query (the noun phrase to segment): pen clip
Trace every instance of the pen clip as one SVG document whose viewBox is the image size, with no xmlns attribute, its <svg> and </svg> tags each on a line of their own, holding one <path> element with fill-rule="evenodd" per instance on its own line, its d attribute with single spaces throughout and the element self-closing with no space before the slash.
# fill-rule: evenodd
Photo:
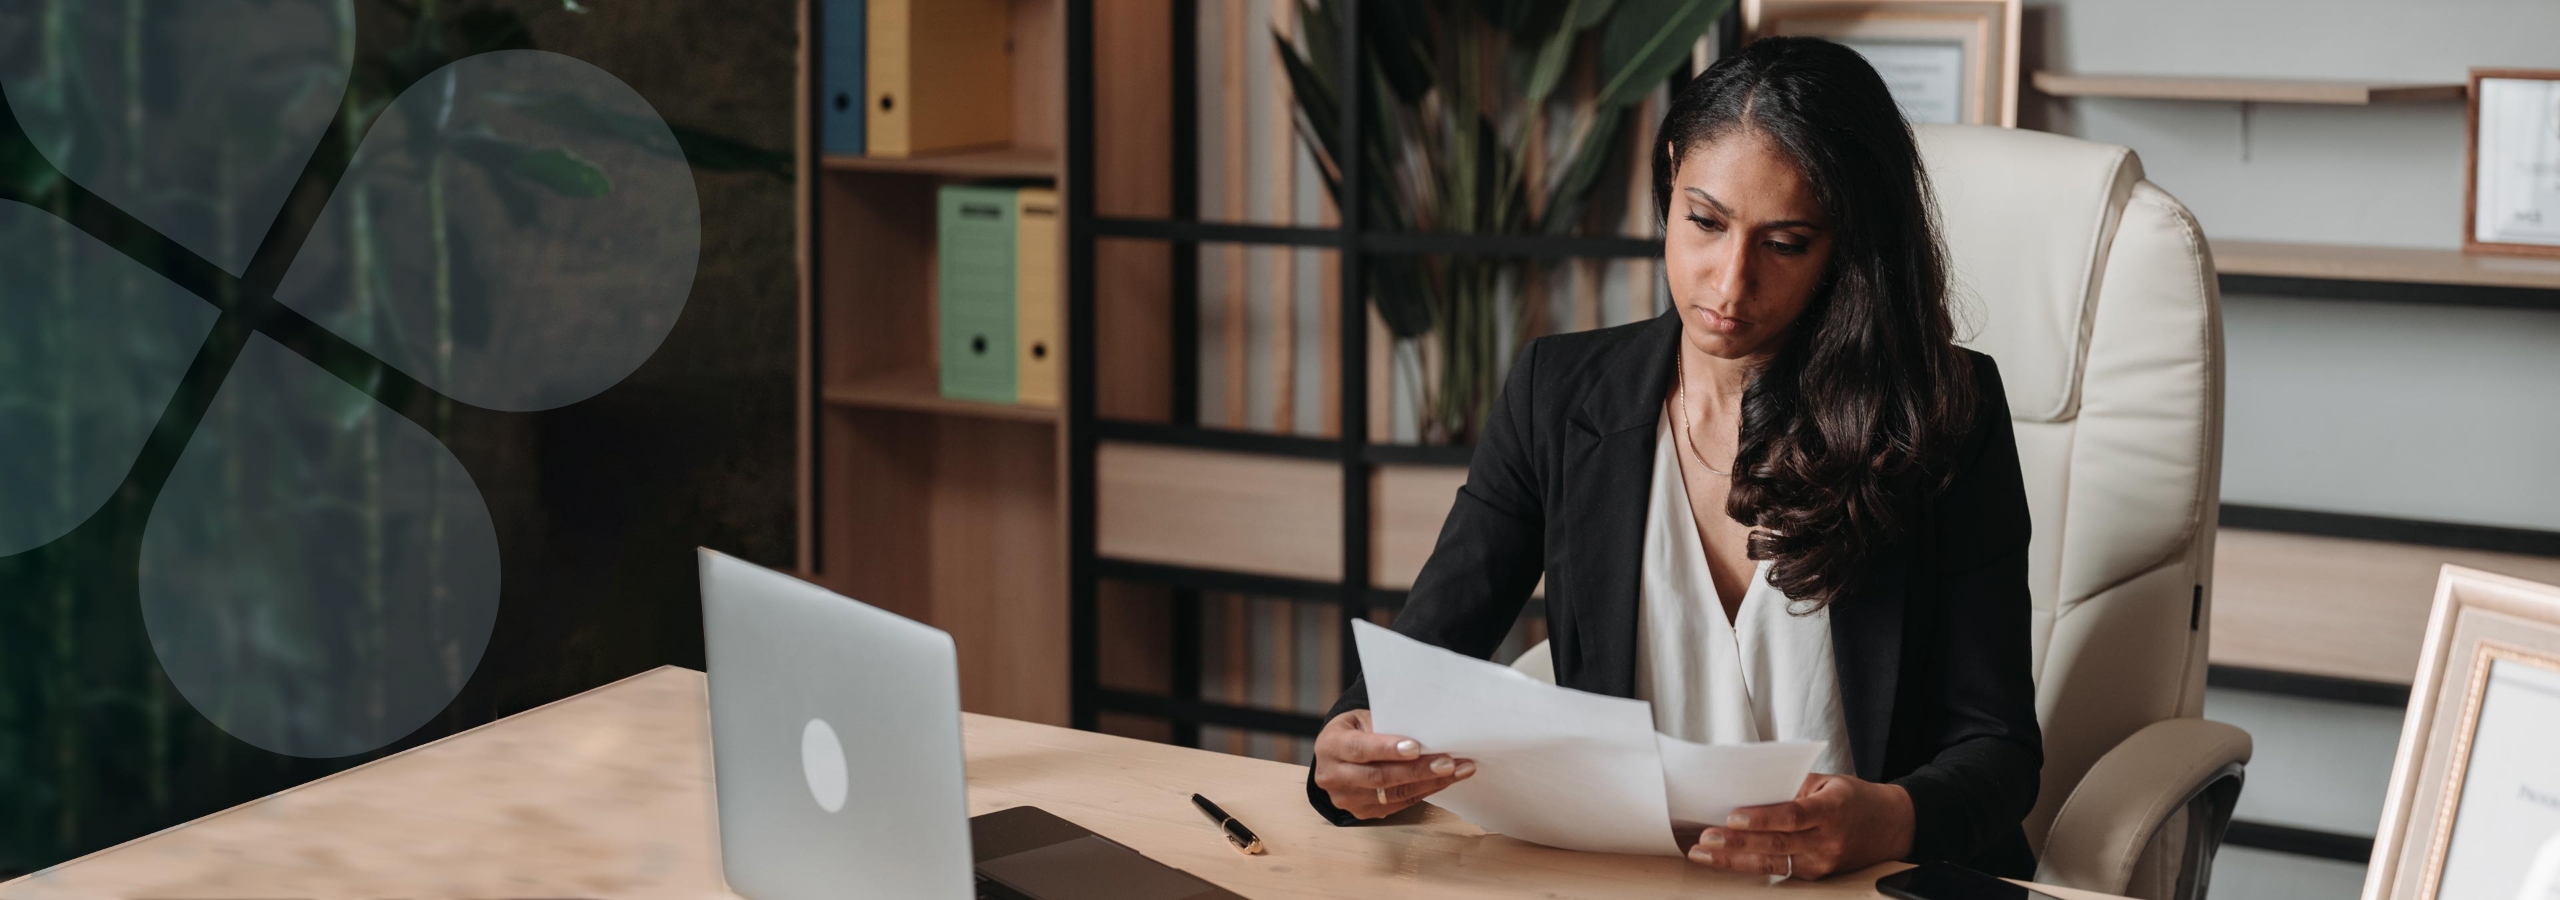
<svg viewBox="0 0 2560 900">
<path fill-rule="evenodd" d="M 1221 827 L 1230 843 L 1240 852 L 1249 855 L 1259 855 L 1263 850 L 1261 842 L 1256 835 L 1238 821 L 1230 817 L 1221 821 Z"/>
</svg>

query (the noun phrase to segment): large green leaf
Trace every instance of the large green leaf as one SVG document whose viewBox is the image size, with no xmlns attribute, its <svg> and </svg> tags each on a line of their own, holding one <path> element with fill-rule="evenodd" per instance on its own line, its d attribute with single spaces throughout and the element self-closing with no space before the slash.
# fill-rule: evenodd
<svg viewBox="0 0 2560 900">
<path fill-rule="evenodd" d="M 1547 35 L 1572 22 L 1574 17 L 1568 10 L 1570 0 L 1525 0 L 1515 18 L 1499 18 L 1503 28 L 1511 33 L 1516 40 L 1533 43 L 1543 41 Z"/>
<path fill-rule="evenodd" d="M 1576 8 L 1573 28 L 1578 31 L 1588 29 L 1601 23 L 1610 14 L 1617 0 L 1583 0 Z"/>
<path fill-rule="evenodd" d="M 657 154 L 686 160 L 690 165 L 708 171 L 759 171 L 788 179 L 795 175 L 792 154 L 685 126 L 666 124 L 663 129 L 657 119 L 599 108 L 579 95 L 492 91 L 491 100 L 528 110 L 544 120 L 591 134 L 618 139 Z"/>
<path fill-rule="evenodd" d="M 1561 80 L 1580 32 L 1579 28 L 1559 27 L 1551 30 L 1539 45 L 1522 94 L 1524 105 L 1531 109 L 1540 107 Z M 1559 17 L 1562 22 L 1573 22 L 1583 2 L 1604 3 L 1608 0 L 1566 0 Z"/>
<path fill-rule="evenodd" d="M 1552 233 L 1567 233 L 1577 224 L 1587 203 L 1590 189 L 1606 166 L 1608 150 L 1614 144 L 1627 107 L 1611 105 L 1594 108 L 1576 145 L 1575 155 L 1563 174 L 1550 187 L 1543 230 Z"/>
<path fill-rule="evenodd" d="M 1417 103 L 1432 86 L 1432 67 L 1431 40 L 1435 32 L 1430 9 L 1424 4 L 1416 2 L 1373 2 L 1360 4 L 1363 43 L 1368 46 L 1373 60 L 1400 102 L 1407 104 Z"/>
<path fill-rule="evenodd" d="M 1298 0 L 1300 13 L 1298 33 L 1305 46 L 1303 61 L 1319 75 L 1322 83 L 1331 88 L 1338 87 L 1331 82 L 1337 70 L 1336 42 L 1339 37 L 1339 21 L 1333 16 L 1339 4 L 1319 4 L 1312 0 Z"/>
<path fill-rule="evenodd" d="M 1618 0 L 1603 32 L 1600 51 L 1601 71 L 1605 77 L 1598 97 L 1603 104 L 1630 105 L 1638 102 L 1664 81 L 1686 59 L 1693 44 L 1731 4 L 1733 0 Z"/>
<path fill-rule="evenodd" d="M 447 145 L 458 156 L 483 168 L 492 174 L 514 178 L 548 189 L 561 196 L 584 199 L 602 196 L 612 191 L 612 180 L 595 164 L 564 148 L 533 149 L 492 135 L 483 127 L 447 135 Z"/>
<path fill-rule="evenodd" d="M 1317 157 L 1329 191 L 1338 203 L 1340 196 L 1340 186 L 1337 180 L 1341 155 L 1338 140 L 1339 110 L 1328 87 L 1308 60 L 1303 58 L 1290 43 L 1275 36 L 1275 49 L 1301 113 L 1298 119 L 1303 138 Z"/>
<path fill-rule="evenodd" d="M 1422 204 L 1403 179 L 1394 176 L 1408 160 L 1397 136 L 1414 132 L 1418 126 L 1411 121 L 1412 108 L 1400 105 L 1386 76 L 1373 66 L 1366 72 L 1365 87 L 1371 95 L 1362 106 L 1362 140 L 1359 146 L 1345 151 L 1360 153 L 1365 177 L 1362 193 L 1368 227 L 1393 230 L 1410 227 Z"/>
<path fill-rule="evenodd" d="M 1434 325 L 1432 309 L 1436 304 L 1433 295 L 1433 282 L 1421 268 L 1423 258 L 1409 255 L 1383 255 L 1371 258 L 1369 269 L 1374 304 L 1392 336 L 1402 339 L 1410 339 L 1429 333 Z"/>
<path fill-rule="evenodd" d="M 1496 148 L 1484 187 L 1489 199 L 1483 214 L 1483 231 L 1508 234 L 1514 230 L 1514 224 L 1526 216 L 1526 196 L 1521 179 L 1522 155 L 1501 142 L 1498 131 L 1490 118 L 1478 117 L 1480 140 L 1487 146 Z"/>
<path fill-rule="evenodd" d="M 669 127 L 687 162 L 696 168 L 708 171 L 737 172 L 762 172 L 788 180 L 795 177 L 795 158 L 788 152 L 761 147 L 731 138 L 671 123 Z"/>
<path fill-rule="evenodd" d="M 486 96 L 499 103 L 523 109 L 541 120 L 591 134 L 622 140 L 652 152 L 670 156 L 681 155 L 680 145 L 669 142 L 667 133 L 658 128 L 658 119 L 603 109 L 574 94 L 492 91 Z"/>
<path fill-rule="evenodd" d="M 596 165 L 565 148 L 547 148 L 518 156 L 507 168 L 508 173 L 545 187 L 562 196 L 585 199 L 603 196 L 611 192 L 612 183 L 609 177 Z"/>
</svg>

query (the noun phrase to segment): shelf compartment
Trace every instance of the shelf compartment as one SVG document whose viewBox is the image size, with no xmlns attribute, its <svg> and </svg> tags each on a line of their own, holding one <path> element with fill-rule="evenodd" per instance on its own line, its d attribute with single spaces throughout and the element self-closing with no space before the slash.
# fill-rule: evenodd
<svg viewBox="0 0 2560 900">
<path fill-rule="evenodd" d="M 958 653 L 962 707 L 973 712 L 1043 722 L 1065 722 L 1070 702 L 1064 678 L 1068 660 L 1064 516 L 1057 429 L 1017 421 L 922 414 L 906 410 L 836 407 L 818 420 L 827 453 L 820 461 L 823 523 L 820 532 L 821 583 L 837 592 L 944 630 L 953 637 Z"/>
<path fill-rule="evenodd" d="M 1030 422 L 1055 423 L 1061 419 L 1058 409 L 1016 404 L 1004 404 L 949 398 L 940 394 L 936 372 L 909 370 L 857 376 L 827 388 L 824 392 L 826 402 L 835 406 L 897 410 L 935 414 Z"/>
<path fill-rule="evenodd" d="M 2468 94 L 2464 83 L 2416 83 L 2398 82 L 2085 74 L 2039 71 L 2032 75 L 2033 86 L 2046 94 L 2063 97 L 2078 97 L 2336 105 L 2363 105 L 2462 102 Z"/>
<path fill-rule="evenodd" d="M 1381 464 L 1372 469 L 1372 505 L 1371 526 L 1372 566 L 1371 589 L 1379 591 L 1401 592 L 1409 590 L 1435 547 L 1440 532 L 1469 473 L 1465 464 Z M 1532 589 L 1533 603 L 1545 597 L 1543 576 Z M 1405 450 L 1440 450 L 1448 448 L 1432 447 Z"/>
<path fill-rule="evenodd" d="M 1342 577 L 1343 477 L 1340 464 L 1314 460 L 1104 440 L 1095 453 L 1096 555 L 1131 561 L 1315 581 L 1337 581 Z"/>
<path fill-rule="evenodd" d="M 2217 532 L 2210 660 L 2215 665 L 2406 685 L 2415 671 L 2440 568 L 2448 562 L 2538 581 L 2560 582 L 2560 558 L 2224 527 Z"/>
<path fill-rule="evenodd" d="M 1372 587 L 1396 590 L 1408 589 L 1436 546 L 1437 537 L 1467 476 L 1467 469 L 1460 466 L 1420 466 L 1396 465 L 1376 467 L 1372 476 Z"/>
</svg>

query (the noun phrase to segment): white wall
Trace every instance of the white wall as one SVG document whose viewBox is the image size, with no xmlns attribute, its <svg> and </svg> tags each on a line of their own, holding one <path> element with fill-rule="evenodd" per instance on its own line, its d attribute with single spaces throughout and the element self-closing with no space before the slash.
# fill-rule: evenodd
<svg viewBox="0 0 2560 900">
<path fill-rule="evenodd" d="M 2232 502 L 2560 530 L 2560 479 L 2549 464 L 2560 430 L 2560 311 L 2505 311 L 2226 296 L 2229 374 L 2224 498 Z M 2445 248 L 2459 246 L 2465 111 L 2458 103 L 2353 108 L 2255 104 L 2238 104 L 2084 98 L 2044 102 L 2021 117 L 2065 133 L 2132 146 L 2153 180 L 2188 204 L 2211 237 Z M 2030 52 L 2041 46 L 2044 68 L 2087 73 L 2460 81 L 2473 66 L 2560 67 L 2560 4 L 2545 0 L 2156 0 L 2064 0 L 2030 5 Z"/>
<path fill-rule="evenodd" d="M 2552 465 L 2560 439 L 2560 336 L 2560 311 L 2440 307 L 2261 297 L 2232 297 L 2224 311 L 2229 346 L 2224 497 L 2233 502 L 2560 530 L 2560 466 Z"/>
</svg>

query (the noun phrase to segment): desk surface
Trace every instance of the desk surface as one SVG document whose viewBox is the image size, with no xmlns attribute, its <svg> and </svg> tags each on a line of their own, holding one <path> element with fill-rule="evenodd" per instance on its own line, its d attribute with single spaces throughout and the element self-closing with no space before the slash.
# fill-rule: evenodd
<svg viewBox="0 0 2560 900">
<path fill-rule="evenodd" d="M 704 678 L 670 666 L 643 674 L 0 885 L 7 900 L 67 897 L 246 898 L 395 897 L 730 897 L 719 872 Z M 1725 875 L 1675 859 L 1574 853 L 1491 835 L 1429 806 L 1379 826 L 1336 829 L 1307 808 L 1302 793 L 1304 767 L 971 714 L 965 721 L 971 814 L 1033 804 L 1249 897 L 1661 897 L 1768 893 L 1759 880 Z M 1210 796 L 1265 837 L 1267 856 L 1236 855 L 1186 802 L 1193 789 Z M 1889 865 L 1819 883 L 1787 883 L 1775 889 L 1800 898 L 1872 898 L 1872 879 L 1899 866 Z M 2096 900 L 2101 894 L 2046 888 L 2065 900 Z"/>
</svg>

